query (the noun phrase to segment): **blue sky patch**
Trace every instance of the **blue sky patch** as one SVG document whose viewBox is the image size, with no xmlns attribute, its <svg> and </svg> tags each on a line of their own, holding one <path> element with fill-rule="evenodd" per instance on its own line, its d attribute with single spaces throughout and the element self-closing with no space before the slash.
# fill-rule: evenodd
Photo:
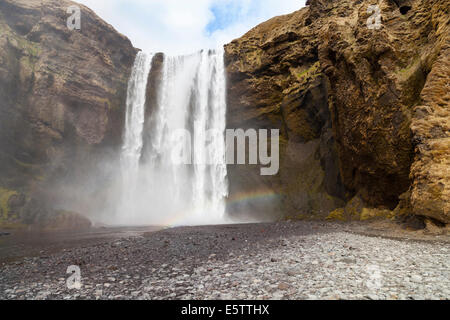
<svg viewBox="0 0 450 320">
<path fill-rule="evenodd" d="M 239 16 L 237 8 L 230 3 L 226 5 L 213 5 L 210 9 L 214 16 L 213 20 L 206 26 L 206 33 L 211 34 L 215 31 L 219 30 L 223 30 L 227 27 L 231 25 L 238 20 Z"/>
<path fill-rule="evenodd" d="M 210 11 L 212 12 L 214 17 L 212 21 L 207 25 L 205 29 L 207 34 L 211 34 L 218 30 L 224 30 L 228 27 L 236 23 L 242 22 L 246 20 L 251 15 L 255 15 L 259 10 L 260 0 L 253 0 L 248 2 L 235 1 L 231 1 L 215 3 L 210 7 Z"/>
</svg>

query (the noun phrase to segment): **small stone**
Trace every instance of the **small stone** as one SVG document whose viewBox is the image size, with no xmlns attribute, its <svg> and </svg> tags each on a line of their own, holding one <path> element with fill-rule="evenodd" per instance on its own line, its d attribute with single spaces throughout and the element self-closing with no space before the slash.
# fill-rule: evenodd
<svg viewBox="0 0 450 320">
<path fill-rule="evenodd" d="M 272 295 L 272 299 L 275 300 L 280 300 L 284 298 L 284 296 L 283 292 L 279 291 L 275 292 Z"/>
<path fill-rule="evenodd" d="M 289 289 L 289 285 L 285 283 L 281 283 L 278 285 L 278 289 L 281 290 L 287 290 Z"/>
<path fill-rule="evenodd" d="M 356 262 L 356 259 L 349 258 L 345 258 L 340 261 L 347 264 L 356 264 L 357 260 Z"/>
<path fill-rule="evenodd" d="M 288 276 L 296 276 L 297 273 L 293 270 L 287 270 L 286 273 Z"/>
</svg>

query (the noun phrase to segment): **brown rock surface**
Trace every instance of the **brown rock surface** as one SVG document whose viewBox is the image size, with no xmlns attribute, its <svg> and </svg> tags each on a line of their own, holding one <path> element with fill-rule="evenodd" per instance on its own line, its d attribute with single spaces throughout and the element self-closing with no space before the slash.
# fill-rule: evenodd
<svg viewBox="0 0 450 320">
<path fill-rule="evenodd" d="M 0 186 L 6 190 L 19 190 L 28 195 L 37 190 L 45 190 L 51 180 L 70 179 L 86 169 L 87 165 L 93 163 L 119 144 L 121 140 L 127 84 L 136 52 L 130 41 L 104 22 L 91 10 L 81 5 L 81 30 L 68 30 L 67 20 L 71 14 L 66 11 L 74 2 L 63 0 L 1 0 L 0 6 Z"/>
<path fill-rule="evenodd" d="M 379 0 L 382 18 L 380 30 L 367 27 L 369 0 L 308 0 L 307 7 L 291 14 L 274 18 L 260 25 L 225 47 L 229 89 L 227 124 L 229 128 L 281 129 L 280 172 L 275 176 L 262 177 L 257 166 L 229 166 L 230 196 L 229 208 L 232 212 L 256 214 L 260 218 L 282 216 L 326 218 L 332 212 L 337 219 L 359 212 L 357 218 L 386 215 L 397 206 L 396 213 L 421 215 L 450 224 L 449 101 L 450 58 L 449 2 L 445 0 Z M 136 52 L 127 38 L 119 34 L 83 5 L 81 30 L 70 31 L 66 25 L 68 7 L 74 3 L 67 0 L 0 0 L 0 219 L 12 223 L 20 217 L 33 222 L 40 217 L 51 220 L 48 213 L 62 194 L 75 202 L 79 199 L 69 188 L 46 190 L 56 182 L 72 181 L 79 186 L 87 185 L 86 194 L 101 199 L 101 184 L 108 185 L 108 172 L 98 172 L 94 181 L 84 181 L 103 159 L 116 155 L 122 132 L 127 83 Z M 147 93 L 147 106 L 155 105 L 156 91 L 153 87 L 161 75 L 162 54 L 154 56 Z M 353 210 L 356 201 L 359 210 Z"/>
<path fill-rule="evenodd" d="M 309 20 L 309 9 L 303 9 L 289 15 L 274 18 L 256 27 L 241 38 L 234 41 L 226 46 L 226 59 L 229 86 L 228 95 L 228 128 L 280 128 L 281 139 L 280 152 L 280 173 L 275 177 L 260 177 L 258 168 L 246 166 L 229 167 L 231 198 L 242 193 L 260 192 L 277 194 L 279 201 L 275 203 L 250 203 L 248 207 L 231 207 L 230 211 L 255 211 L 260 215 L 268 215 L 272 212 L 297 216 L 312 215 L 324 218 L 331 210 L 343 205 L 345 193 L 340 177 L 336 151 L 332 130 L 331 114 L 328 107 L 329 82 L 321 70 L 318 54 L 319 39 L 316 38 L 317 27 L 312 27 Z"/>
<path fill-rule="evenodd" d="M 379 1 L 382 19 L 381 29 L 369 29 L 367 24 L 370 1 L 339 1 L 309 0 L 306 7 L 292 14 L 271 19 L 226 46 L 226 59 L 229 82 L 229 127 L 279 128 L 282 133 L 282 167 L 279 175 L 268 182 L 249 171 L 231 168 L 231 174 L 241 178 L 231 180 L 232 193 L 239 193 L 264 186 L 283 196 L 282 206 L 296 214 L 305 212 L 309 214 L 339 206 L 337 199 L 348 200 L 357 194 L 367 205 L 387 209 L 394 209 L 399 202 L 399 196 L 410 190 L 411 207 L 414 214 L 429 216 L 449 224 L 449 113 L 449 2 L 444 0 Z M 252 184 L 240 182 L 252 176 Z M 325 206 L 325 199 L 336 200 Z M 321 146 L 312 152 L 314 143 Z"/>
<path fill-rule="evenodd" d="M 414 110 L 411 128 L 414 134 L 415 150 L 415 159 L 411 171 L 412 185 L 411 204 L 415 214 L 428 216 L 448 224 L 450 224 L 450 94 L 450 4 L 443 2 L 435 2 L 430 11 L 431 21 L 429 22 L 430 28 L 435 32 L 430 32 L 429 37 L 435 41 L 435 45 L 424 46 L 420 58 L 421 64 L 426 66 L 430 71 L 423 89 L 420 94 L 421 103 Z"/>
</svg>

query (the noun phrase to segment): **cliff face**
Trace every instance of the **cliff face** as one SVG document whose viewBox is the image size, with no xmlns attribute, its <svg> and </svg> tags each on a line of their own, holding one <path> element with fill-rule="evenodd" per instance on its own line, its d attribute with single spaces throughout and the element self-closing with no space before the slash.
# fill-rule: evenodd
<svg viewBox="0 0 450 320">
<path fill-rule="evenodd" d="M 0 220 L 10 222 L 29 219 L 32 223 L 38 216 L 47 214 L 43 199 L 52 200 L 46 189 L 54 181 L 84 176 L 82 172 L 120 144 L 123 123 L 127 84 L 136 53 L 130 41 L 104 22 L 89 9 L 81 5 L 81 30 L 68 30 L 67 20 L 71 14 L 66 11 L 74 2 L 64 0 L 1 0 L 0 5 L 0 193 L 1 205 Z"/>
<path fill-rule="evenodd" d="M 228 78 L 228 128 L 280 129 L 280 172 L 275 176 L 261 177 L 259 168 L 254 166 L 229 166 L 230 211 L 237 214 L 254 213 L 259 218 L 281 216 L 353 219 L 409 214 L 419 215 L 450 223 L 449 102 L 450 56 L 449 3 L 445 0 L 380 0 L 381 28 L 369 28 L 367 22 L 374 12 L 368 13 L 369 0 L 308 0 L 307 7 L 288 15 L 274 18 L 260 25 L 225 47 Z M 49 225 L 73 223 L 84 225 L 88 223 L 68 212 L 61 212 L 57 218 L 51 218 L 53 211 L 47 204 L 57 207 L 62 195 L 70 202 L 77 202 L 77 195 L 69 188 L 54 188 L 69 185 L 86 186 L 85 199 L 93 195 L 100 204 L 114 167 L 110 160 L 117 156 L 123 128 L 127 83 L 136 53 L 130 42 L 85 7 L 81 6 L 81 31 L 67 29 L 67 8 L 75 3 L 64 0 L 1 0 L 0 5 L 0 225 L 22 222 L 31 223 L 45 219 Z M 155 55 L 147 89 L 147 113 L 157 98 L 154 87 L 160 78 L 163 55 Z M 95 182 L 88 175 L 95 170 Z"/>
<path fill-rule="evenodd" d="M 449 119 L 449 82 L 450 76 L 449 55 L 449 2 L 444 0 L 420 1 L 386 0 L 380 1 L 381 29 L 369 28 L 367 20 L 375 13 L 367 11 L 371 1 L 338 1 L 310 0 L 307 7 L 289 15 L 277 17 L 262 24 L 226 46 L 226 60 L 229 82 L 229 108 L 228 127 L 261 128 L 280 128 L 282 135 L 280 175 L 269 178 L 259 178 L 256 172 L 243 168 L 230 168 L 232 193 L 249 192 L 257 188 L 268 189 L 282 196 L 279 203 L 282 209 L 294 215 L 323 215 L 331 209 L 347 206 L 334 212 L 330 217 L 347 218 L 362 218 L 362 207 L 379 208 L 374 211 L 377 216 L 397 207 L 396 213 L 410 213 L 431 217 L 446 223 L 450 223 Z"/>
<path fill-rule="evenodd" d="M 321 70 L 318 55 L 318 41 L 315 28 L 307 26 L 308 10 L 304 9 L 289 15 L 274 18 L 260 25 L 245 35 L 226 46 L 226 59 L 229 86 L 228 97 L 228 128 L 280 128 L 280 174 L 272 177 L 260 177 L 258 168 L 248 166 L 229 167 L 231 199 L 237 194 L 259 192 L 278 194 L 278 201 L 268 203 L 250 202 L 248 207 L 233 207 L 231 211 L 246 211 L 269 215 L 274 211 L 291 215 L 325 215 L 337 207 L 342 206 L 345 193 L 340 177 L 330 111 L 328 107 L 328 95 L 329 85 L 327 79 Z"/>
</svg>

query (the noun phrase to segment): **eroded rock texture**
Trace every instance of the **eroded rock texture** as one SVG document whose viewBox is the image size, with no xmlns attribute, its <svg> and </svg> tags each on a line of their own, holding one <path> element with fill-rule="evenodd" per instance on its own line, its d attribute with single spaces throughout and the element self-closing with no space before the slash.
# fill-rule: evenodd
<svg viewBox="0 0 450 320">
<path fill-rule="evenodd" d="M 381 28 L 369 28 L 368 21 L 374 12 L 367 12 L 372 0 L 308 0 L 307 7 L 291 14 L 274 18 L 258 26 L 225 47 L 228 78 L 228 128 L 281 129 L 280 172 L 275 176 L 262 177 L 258 166 L 229 166 L 230 193 L 229 210 L 236 214 L 251 214 L 272 220 L 274 216 L 358 218 L 377 216 L 390 216 L 394 213 L 422 215 L 450 224 L 449 96 L 450 78 L 449 2 L 445 0 L 380 0 Z M 136 52 L 131 42 L 82 5 L 81 30 L 70 31 L 66 25 L 70 0 L 0 0 L 0 221 L 10 223 L 20 220 L 30 223 L 46 219 L 52 227 L 59 221 L 70 222 L 77 215 L 64 212 L 57 218 L 49 216 L 61 197 L 70 202 L 78 202 L 81 211 L 92 211 L 90 204 L 77 200 L 93 198 L 102 203 L 114 165 L 110 160 L 117 156 L 122 133 L 127 84 Z M 154 86 L 161 76 L 163 55 L 154 56 L 147 94 L 147 113 L 158 99 Z M 82 197 L 70 188 L 71 184 L 85 187 Z"/>
<path fill-rule="evenodd" d="M 274 18 L 258 26 L 239 39 L 226 46 L 226 60 L 228 75 L 228 128 L 280 129 L 280 173 L 275 176 L 260 177 L 259 167 L 243 166 L 229 166 L 229 174 L 231 198 L 244 194 L 278 194 L 278 201 L 259 199 L 247 201 L 244 206 L 233 206 L 229 210 L 239 212 L 244 211 L 270 215 L 273 211 L 290 215 L 324 216 L 337 207 L 342 206 L 345 193 L 340 176 L 336 145 L 332 130 L 332 120 L 328 102 L 329 82 L 321 68 L 318 53 L 319 40 L 317 36 L 319 24 L 311 24 L 309 9 L 303 9 L 292 14 Z"/>
<path fill-rule="evenodd" d="M 130 41 L 104 22 L 89 9 L 81 5 L 81 30 L 68 30 L 67 20 L 71 14 L 66 10 L 75 3 L 65 0 L 1 0 L 0 5 L 0 195 L 3 221 L 13 221 L 26 211 L 23 207 L 35 193 L 41 193 L 35 197 L 41 201 L 46 197 L 53 206 L 52 196 L 44 192 L 52 182 L 80 178 L 79 185 L 89 187 L 89 182 L 84 180 L 87 169 L 120 144 L 128 79 L 136 52 Z M 32 210 L 31 217 L 39 216 L 39 210 Z M 65 190 L 69 198 L 71 190 Z"/>
<path fill-rule="evenodd" d="M 449 204 L 449 92 L 449 2 L 444 0 L 389 0 L 379 1 L 381 16 L 381 28 L 368 28 L 368 19 L 375 13 L 367 11 L 371 1 L 339 1 L 309 0 L 306 7 L 292 14 L 271 19 L 226 46 L 226 57 L 229 80 L 229 127 L 280 128 L 283 134 L 282 167 L 278 176 L 267 179 L 258 178 L 256 173 L 243 169 L 231 169 L 232 193 L 248 192 L 256 188 L 266 188 L 282 195 L 281 206 L 295 213 L 318 213 L 340 206 L 340 200 L 347 201 L 356 195 L 368 206 L 392 210 L 398 205 L 400 196 L 407 212 L 431 217 L 446 223 L 450 223 Z"/>
</svg>

